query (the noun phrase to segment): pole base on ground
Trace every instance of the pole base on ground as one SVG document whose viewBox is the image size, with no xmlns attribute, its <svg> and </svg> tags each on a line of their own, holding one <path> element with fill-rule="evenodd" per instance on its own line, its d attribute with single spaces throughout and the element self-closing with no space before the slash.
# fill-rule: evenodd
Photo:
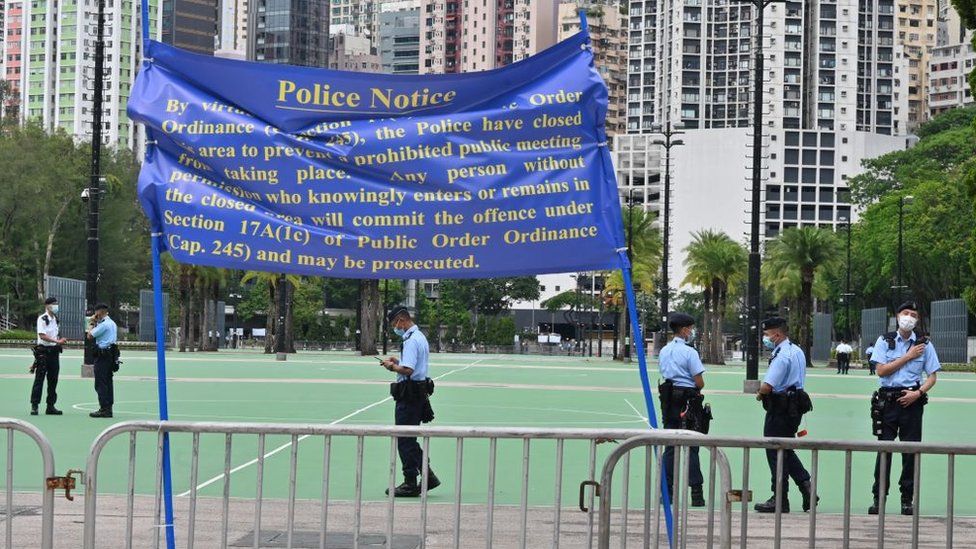
<svg viewBox="0 0 976 549">
<path fill-rule="evenodd" d="M 91 364 L 81 364 L 81 378 L 94 378 L 94 366 Z"/>
<path fill-rule="evenodd" d="M 276 361 L 286 361 L 287 359 L 287 353 L 277 353 L 276 356 Z"/>
<path fill-rule="evenodd" d="M 743 392 L 747 394 L 753 394 L 757 393 L 761 385 L 761 380 L 752 380 L 746 379 L 743 383 Z"/>
</svg>

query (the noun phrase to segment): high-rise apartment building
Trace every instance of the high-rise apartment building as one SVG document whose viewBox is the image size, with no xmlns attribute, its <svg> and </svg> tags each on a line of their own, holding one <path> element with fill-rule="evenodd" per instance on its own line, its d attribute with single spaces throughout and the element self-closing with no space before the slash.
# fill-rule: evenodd
<svg viewBox="0 0 976 549">
<path fill-rule="evenodd" d="M 358 72 L 380 72 L 382 67 L 379 57 L 369 38 L 343 32 L 339 32 L 330 36 L 329 57 L 328 68 L 338 70 Z"/>
<path fill-rule="evenodd" d="M 22 120 L 38 120 L 49 132 L 60 127 L 80 139 L 90 139 L 92 114 L 95 40 L 93 34 L 97 18 L 97 2 L 93 0 L 68 0 L 61 2 L 22 2 L 23 39 L 21 43 L 20 114 Z M 143 138 L 136 124 L 129 120 L 125 111 L 128 97 L 142 58 L 140 2 L 120 2 L 105 11 L 104 81 L 102 135 L 104 144 L 142 150 Z M 155 38 L 159 39 L 160 4 L 155 0 L 150 0 L 150 25 Z"/>
<path fill-rule="evenodd" d="M 765 237 L 774 237 L 786 228 L 810 225 L 833 229 L 857 214 L 850 207 L 847 180 L 861 171 L 860 161 L 906 146 L 909 127 L 909 61 L 897 39 L 894 0 L 825 0 L 815 3 L 790 0 L 769 5 L 764 13 L 762 109 L 764 134 L 762 172 L 763 186 L 762 221 Z M 633 191 L 654 201 L 663 169 L 663 153 L 653 143 L 658 126 L 668 123 L 683 128 L 685 145 L 672 150 L 672 220 L 673 248 L 679 255 L 694 231 L 719 228 L 735 238 L 746 237 L 751 180 L 754 59 L 756 44 L 755 13 L 751 4 L 721 0 L 635 0 L 630 3 L 627 131 L 635 135 L 616 138 L 616 147 L 625 147 L 646 157 L 646 174 L 629 181 L 648 182 L 647 192 Z M 680 260 L 671 263 L 677 272 L 682 268 Z M 634 169 L 620 164 L 617 172 Z"/>
<path fill-rule="evenodd" d="M 20 104 L 20 91 L 24 65 L 22 46 L 24 40 L 23 25 L 23 2 L 19 0 L 7 0 L 0 10 L 0 54 L 0 73 L 7 86 L 5 96 L 0 107 L 2 116 L 17 118 Z"/>
<path fill-rule="evenodd" d="M 375 41 L 378 21 L 378 14 L 383 4 L 388 3 L 388 0 L 330 0 L 330 33 L 334 34 L 341 30 L 349 34 L 367 37 Z"/>
<path fill-rule="evenodd" d="M 944 3 L 940 10 L 937 34 L 937 47 L 932 50 L 929 65 L 928 107 L 932 116 L 953 108 L 973 104 L 974 100 L 967 76 L 976 68 L 976 52 L 972 46 L 973 31 L 965 29 L 958 14 L 950 4 Z"/>
<path fill-rule="evenodd" d="M 395 74 L 418 74 L 420 70 L 421 17 L 420 10 L 420 0 L 404 0 L 395 2 L 385 2 L 381 7 L 378 19 L 379 54 L 384 72 Z"/>
<path fill-rule="evenodd" d="M 938 0 L 898 0 L 897 5 L 897 34 L 896 42 L 902 46 L 904 54 L 908 60 L 908 132 L 913 132 L 920 124 L 928 119 L 928 92 L 929 78 L 928 74 L 932 50 L 937 44 L 937 20 Z"/>
<path fill-rule="evenodd" d="M 218 34 L 215 55 L 239 59 L 247 59 L 248 49 L 249 0 L 219 0 Z"/>
<path fill-rule="evenodd" d="M 217 45 L 218 26 L 218 0 L 162 0 L 161 31 L 161 41 L 192 52 L 201 54 L 212 55 Z"/>
<path fill-rule="evenodd" d="M 557 38 L 558 0 L 421 0 L 422 22 L 420 72 L 424 74 L 454 73 L 482 71 L 504 66 L 527 57 L 554 44 Z"/>
<path fill-rule="evenodd" d="M 564 40 L 580 31 L 579 9 L 586 11 L 589 31 L 591 37 L 596 67 L 609 89 L 609 101 L 606 128 L 609 136 L 626 132 L 627 68 L 627 35 L 625 18 L 620 11 L 621 5 L 619 0 L 579 0 L 572 2 L 563 2 L 559 7 L 558 30 L 558 40 Z"/>
<path fill-rule="evenodd" d="M 248 11 L 249 20 L 248 29 L 248 59 L 257 61 L 315 67 L 326 67 L 328 63 L 329 23 L 329 0 L 250 0 Z"/>
</svg>

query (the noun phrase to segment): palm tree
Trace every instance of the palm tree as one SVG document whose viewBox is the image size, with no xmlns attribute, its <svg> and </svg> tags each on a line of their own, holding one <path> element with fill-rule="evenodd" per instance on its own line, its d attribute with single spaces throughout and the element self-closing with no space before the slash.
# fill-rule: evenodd
<svg viewBox="0 0 976 549">
<path fill-rule="evenodd" d="M 687 268 L 687 274 L 683 283 L 695 285 L 703 288 L 704 306 L 704 317 L 702 321 L 702 338 L 700 346 L 706 363 L 724 364 L 723 334 L 730 290 L 737 287 L 746 273 L 748 258 L 745 248 L 723 232 L 705 230 L 693 233 L 693 240 L 685 249 L 687 256 L 684 262 Z"/>
<path fill-rule="evenodd" d="M 657 219 L 642 208 L 630 206 L 622 210 L 625 238 L 625 242 L 629 244 L 631 259 L 631 271 L 635 292 L 652 293 L 654 288 L 654 277 L 659 270 L 663 246 L 660 230 L 652 226 Z M 604 300 L 610 308 L 616 308 L 618 315 L 622 315 L 623 337 L 628 337 L 631 331 L 628 310 L 625 299 L 625 289 L 622 272 L 618 270 L 605 279 Z"/>
<path fill-rule="evenodd" d="M 810 351 L 812 344 L 812 324 L 813 302 L 818 276 L 840 265 L 842 253 L 840 241 L 833 232 L 815 227 L 787 228 L 774 240 L 769 243 L 765 270 L 769 272 L 765 282 L 767 286 L 779 300 L 794 298 L 796 302 L 794 321 L 798 343 L 806 355 L 808 366 L 812 365 Z"/>
<path fill-rule="evenodd" d="M 293 289 L 298 287 L 302 282 L 301 277 L 294 275 L 285 275 L 286 283 L 284 288 L 279 288 L 280 274 L 260 271 L 247 271 L 241 279 L 241 284 L 245 284 L 253 280 L 266 283 L 269 291 L 269 298 L 266 323 L 265 354 L 272 354 L 275 350 L 276 337 L 285 337 L 284 345 L 286 352 L 294 352 L 294 347 L 291 331 L 286 328 L 283 334 L 278 334 L 278 291 L 286 291 L 286 317 L 291 314 L 292 305 Z"/>
</svg>

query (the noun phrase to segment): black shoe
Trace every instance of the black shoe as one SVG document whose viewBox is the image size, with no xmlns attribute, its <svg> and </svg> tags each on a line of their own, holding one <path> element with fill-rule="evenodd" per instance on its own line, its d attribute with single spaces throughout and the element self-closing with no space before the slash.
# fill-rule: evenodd
<svg viewBox="0 0 976 549">
<path fill-rule="evenodd" d="M 88 415 L 93 418 L 112 418 L 113 416 L 111 409 L 101 409 Z"/>
<path fill-rule="evenodd" d="M 45 414 L 48 415 L 63 415 L 62 411 L 57 409 L 53 406 L 50 406 L 46 409 Z"/>
<path fill-rule="evenodd" d="M 879 513 L 879 499 L 875 498 L 873 503 L 868 509 L 868 514 L 871 515 L 878 515 Z"/>
<path fill-rule="evenodd" d="M 808 512 L 811 508 L 811 495 L 812 489 L 810 481 L 804 481 L 798 485 L 800 491 L 802 496 L 802 508 L 804 512 Z M 821 497 L 817 496 L 817 503 L 819 503 Z"/>
<path fill-rule="evenodd" d="M 428 481 L 427 490 L 429 491 L 434 489 L 440 486 L 441 482 L 431 469 L 428 472 Z"/>
<path fill-rule="evenodd" d="M 38 415 L 38 406 L 36 405 L 32 405 L 30 413 L 30 415 L 34 416 Z"/>
<path fill-rule="evenodd" d="M 706 504 L 703 493 L 703 488 L 700 484 L 695 486 L 691 486 L 691 507 L 695 507 L 700 508 L 705 506 Z"/>
<path fill-rule="evenodd" d="M 760 513 L 775 513 L 776 507 L 776 497 L 774 495 L 765 502 L 754 505 L 755 510 Z M 781 513 L 790 513 L 789 498 L 784 497 L 781 503 Z"/>
<path fill-rule="evenodd" d="M 421 496 L 421 487 L 415 482 L 412 483 L 405 481 L 394 489 L 394 497 L 408 497 L 413 498 Z M 389 495 L 389 490 L 387 489 L 385 494 Z"/>
<path fill-rule="evenodd" d="M 914 513 L 914 507 L 911 501 L 904 502 L 904 500 L 901 504 L 901 514 L 907 516 L 912 516 Z"/>
</svg>

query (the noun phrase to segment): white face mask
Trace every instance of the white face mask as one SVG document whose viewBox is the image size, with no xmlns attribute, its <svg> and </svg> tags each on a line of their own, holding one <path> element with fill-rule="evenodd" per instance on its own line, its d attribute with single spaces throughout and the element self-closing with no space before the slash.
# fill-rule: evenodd
<svg viewBox="0 0 976 549">
<path fill-rule="evenodd" d="M 917 324 L 917 319 L 909 315 L 900 315 L 898 318 L 898 324 L 900 329 L 904 331 L 910 331 L 914 329 Z"/>
<path fill-rule="evenodd" d="M 56 315 L 59 311 L 59 305 L 57 304 L 52 304 L 50 307 L 51 313 Z"/>
</svg>

